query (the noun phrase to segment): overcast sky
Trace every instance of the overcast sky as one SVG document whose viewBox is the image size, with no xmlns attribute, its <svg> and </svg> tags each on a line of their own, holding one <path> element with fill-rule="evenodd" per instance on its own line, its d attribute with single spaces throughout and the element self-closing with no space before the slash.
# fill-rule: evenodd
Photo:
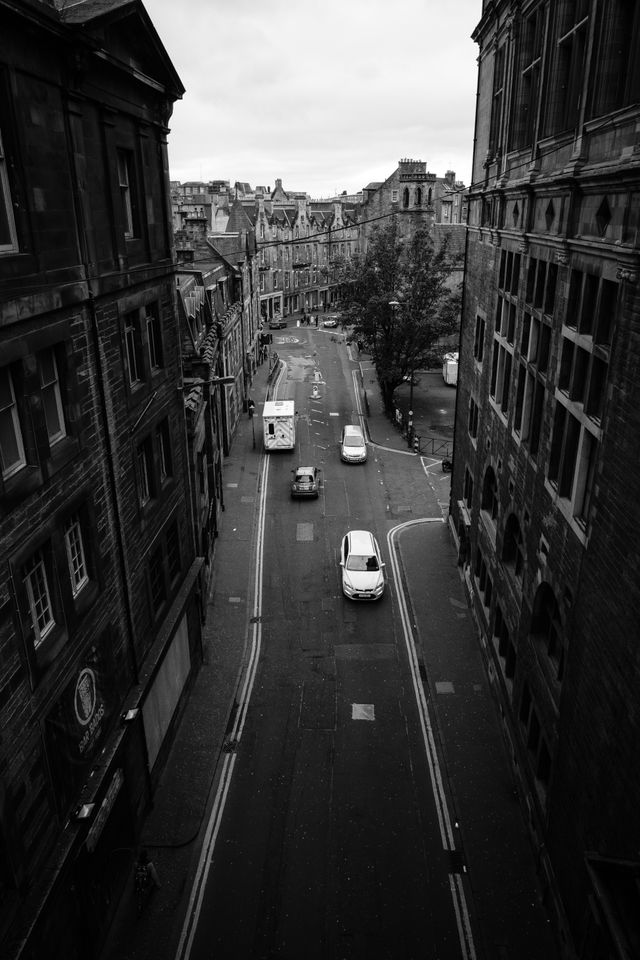
<svg viewBox="0 0 640 960">
<path fill-rule="evenodd" d="M 178 0 L 142 0 L 187 92 L 175 105 L 169 141 L 170 179 L 243 181 L 272 188 L 278 176 L 286 189 L 305 191 L 315 198 L 359 191 L 371 181 L 382 181 L 392 174 L 401 158 L 426 160 L 429 171 L 441 177 L 451 168 L 459 181 L 470 182 L 478 50 L 470 37 L 482 15 L 482 0 Z"/>
</svg>

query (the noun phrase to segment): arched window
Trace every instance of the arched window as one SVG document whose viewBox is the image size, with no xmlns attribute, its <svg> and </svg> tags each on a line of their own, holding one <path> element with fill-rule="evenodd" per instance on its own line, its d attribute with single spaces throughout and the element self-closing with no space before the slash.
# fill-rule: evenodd
<svg viewBox="0 0 640 960">
<path fill-rule="evenodd" d="M 553 666 L 558 682 L 562 681 L 564 670 L 564 652 L 563 631 L 559 607 L 552 588 L 546 583 L 542 583 L 538 588 L 534 600 L 530 634 L 531 638 L 540 646 L 544 648 Z"/>
<path fill-rule="evenodd" d="M 428 204 L 430 205 L 432 202 L 432 188 L 429 188 L 428 193 Z"/>
<path fill-rule="evenodd" d="M 496 521 L 498 516 L 498 490 L 496 477 L 493 468 L 489 465 L 485 473 L 482 492 L 481 509 L 487 511 L 493 520 Z"/>
<path fill-rule="evenodd" d="M 420 187 L 418 187 L 415 191 L 415 205 L 417 206 L 421 206 L 422 202 L 422 191 Z"/>
<path fill-rule="evenodd" d="M 403 189 L 403 207 L 408 209 L 409 205 L 409 201 L 410 197 L 408 188 Z"/>
<path fill-rule="evenodd" d="M 524 561 L 524 547 L 522 533 L 520 524 L 515 514 L 511 514 L 508 519 L 505 528 L 502 553 L 502 561 L 505 566 L 510 569 L 516 577 L 521 578 L 523 573 Z"/>
</svg>

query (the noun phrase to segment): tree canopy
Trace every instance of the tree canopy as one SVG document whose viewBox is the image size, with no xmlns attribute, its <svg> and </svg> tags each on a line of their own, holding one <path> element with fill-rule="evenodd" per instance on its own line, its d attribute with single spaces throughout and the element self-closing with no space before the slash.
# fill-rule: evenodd
<svg viewBox="0 0 640 960">
<path fill-rule="evenodd" d="M 397 217 L 393 217 L 384 227 L 377 228 L 369 241 L 366 253 L 353 259 L 343 270 L 342 297 L 345 319 L 353 325 L 353 338 L 361 341 L 373 357 L 386 408 L 391 408 L 394 390 L 417 370 L 428 366 L 439 338 L 454 331 L 459 321 L 460 309 L 460 289 L 451 282 L 454 267 L 448 254 L 446 241 L 437 249 L 427 229 L 419 227 L 407 237 L 400 232 Z"/>
</svg>

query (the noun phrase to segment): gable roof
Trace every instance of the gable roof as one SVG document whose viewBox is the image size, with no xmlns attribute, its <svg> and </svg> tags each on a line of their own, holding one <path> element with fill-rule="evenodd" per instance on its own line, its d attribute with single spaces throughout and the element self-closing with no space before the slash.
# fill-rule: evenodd
<svg viewBox="0 0 640 960">
<path fill-rule="evenodd" d="M 238 201 L 234 201 L 230 208 L 229 215 L 229 219 L 226 226 L 226 231 L 230 233 L 237 233 L 243 231 L 254 229 L 255 223 L 255 216 L 251 216 L 252 210 L 247 208 L 245 205 Z M 255 207 L 253 211 L 255 214 Z"/>
<path fill-rule="evenodd" d="M 80 28 L 126 68 L 159 82 L 165 87 L 165 92 L 174 99 L 182 99 L 185 89 L 159 36 L 141 0 L 55 0 L 61 22 L 70 27 Z"/>
</svg>

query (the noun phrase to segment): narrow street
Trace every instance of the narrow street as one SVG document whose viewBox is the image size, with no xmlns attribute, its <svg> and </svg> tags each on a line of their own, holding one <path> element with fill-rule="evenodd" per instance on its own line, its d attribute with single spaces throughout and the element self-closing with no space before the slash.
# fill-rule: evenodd
<svg viewBox="0 0 640 960">
<path fill-rule="evenodd" d="M 520 813 L 509 789 L 509 773 L 499 737 L 486 723 L 486 711 L 494 708 L 477 673 L 481 667 L 465 605 L 446 595 L 458 576 L 435 485 L 428 483 L 422 459 L 371 445 L 366 465 L 342 464 L 337 445 L 342 424 L 359 421 L 359 398 L 354 394 L 351 356 L 345 346 L 323 332 L 299 331 L 276 344 L 287 369 L 277 396 L 294 399 L 299 416 L 297 453 L 270 453 L 264 466 L 263 513 L 256 532 L 264 539 L 255 591 L 260 650 L 240 741 L 234 745 L 233 772 L 216 815 L 215 839 L 198 874 L 199 894 L 181 939 L 178 957 L 418 958 L 427 946 L 439 958 L 494 957 L 503 949 L 525 960 L 554 954 L 528 865 L 513 861 L 514 888 L 531 906 L 514 914 L 498 905 L 503 878 L 494 885 L 491 846 L 520 831 L 519 857 L 531 859 Z M 371 605 L 347 600 L 341 594 L 338 561 L 340 540 L 348 529 L 369 529 L 377 536 L 386 562 L 387 586 L 384 599 Z M 504 772 L 499 786 L 510 806 L 511 828 L 505 835 L 498 814 L 489 810 L 494 783 L 485 797 L 481 791 L 494 775 L 474 749 L 480 737 Z M 319 500 L 290 500 L 289 473 L 296 463 L 314 463 L 323 473 Z M 467 817 L 485 837 L 485 851 L 464 842 Z M 456 770 L 456 789 L 452 792 L 449 772 Z"/>
</svg>

